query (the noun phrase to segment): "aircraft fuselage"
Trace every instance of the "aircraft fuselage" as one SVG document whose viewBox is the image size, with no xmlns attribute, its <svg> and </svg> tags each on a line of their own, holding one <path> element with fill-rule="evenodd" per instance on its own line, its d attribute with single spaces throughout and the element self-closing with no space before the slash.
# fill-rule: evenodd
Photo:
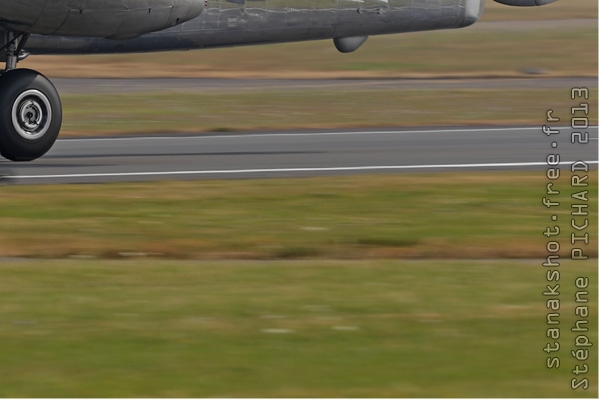
<svg viewBox="0 0 600 400">
<path fill-rule="evenodd" d="M 18 17 L 19 11 L 11 9 L 11 2 L 0 2 L 0 24 L 14 30 L 33 34 L 27 42 L 27 50 L 35 54 L 61 54 L 164 51 L 250 44 L 283 42 L 365 36 L 430 30 L 459 28 L 473 24 L 481 16 L 485 0 L 136 0 L 124 1 L 46 0 L 28 0 L 32 3 L 40 3 L 40 9 L 52 11 L 49 15 L 61 15 L 44 23 L 44 13 L 35 21 L 31 18 L 12 18 L 13 22 L 1 22 L 11 13 Z M 147 32 L 158 26 L 162 27 L 152 32 Z"/>
</svg>

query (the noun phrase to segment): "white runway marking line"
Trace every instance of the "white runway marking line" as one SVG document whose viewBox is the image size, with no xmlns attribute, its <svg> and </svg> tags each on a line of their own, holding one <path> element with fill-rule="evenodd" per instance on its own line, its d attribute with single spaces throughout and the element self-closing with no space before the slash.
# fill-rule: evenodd
<svg viewBox="0 0 600 400">
<path fill-rule="evenodd" d="M 227 134 L 222 135 L 214 134 L 214 132 L 207 132 L 203 134 L 187 136 L 152 136 L 100 138 L 85 138 L 59 139 L 58 142 L 63 143 L 87 141 L 130 141 L 153 140 L 172 140 L 189 139 L 193 140 L 204 139 L 215 139 L 246 138 L 269 137 L 319 136 L 359 135 L 388 134 L 439 133 L 445 132 L 450 133 L 498 132 L 503 131 L 532 130 L 541 130 L 541 127 L 510 127 L 508 128 L 483 128 L 479 129 L 475 128 L 465 129 L 440 129 L 418 130 L 361 131 L 325 132 L 308 132 L 286 133 L 279 133 L 275 131 L 271 133 L 249 134 L 240 133 L 236 135 Z M 567 127 L 559 127 L 558 129 L 571 129 Z M 596 126 L 588 128 L 596 129 Z"/>
<path fill-rule="evenodd" d="M 4 176 L 5 179 L 58 179 L 81 178 L 124 177 L 164 176 L 187 175 L 227 175 L 261 173 L 320 172 L 368 171 L 397 170 L 420 169 L 457 169 L 480 168 L 505 168 L 516 167 L 545 166 L 549 164 L 543 162 L 531 162 L 527 163 L 498 163 L 476 164 L 452 164 L 430 165 L 388 166 L 368 166 L 346 167 L 285 168 L 263 169 L 218 170 L 182 171 L 131 172 L 117 173 L 94 173 L 43 175 Z M 560 162 L 559 165 L 571 165 L 577 161 L 568 161 L 566 162 Z M 598 164 L 598 161 L 584 161 L 588 164 Z"/>
</svg>

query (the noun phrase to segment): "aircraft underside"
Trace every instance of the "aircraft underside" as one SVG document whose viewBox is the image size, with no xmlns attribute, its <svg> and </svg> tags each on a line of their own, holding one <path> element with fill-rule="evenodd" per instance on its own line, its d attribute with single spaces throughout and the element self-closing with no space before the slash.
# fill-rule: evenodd
<svg viewBox="0 0 600 400">
<path fill-rule="evenodd" d="M 5 0 L 0 3 L 0 61 L 6 65 L 0 72 L 0 155 L 15 161 L 28 161 L 40 157 L 52 147 L 61 128 L 62 108 L 57 91 L 47 78 L 35 71 L 16 68 L 19 61 L 30 54 L 78 54 L 146 52 L 325 39 L 332 39 L 340 52 L 353 52 L 371 35 L 375 35 L 465 27 L 475 23 L 482 14 L 485 0 L 122 0 L 104 1 L 70 0 Z M 520 6 L 542 5 L 555 0 L 495 0 L 505 4 Z"/>
</svg>

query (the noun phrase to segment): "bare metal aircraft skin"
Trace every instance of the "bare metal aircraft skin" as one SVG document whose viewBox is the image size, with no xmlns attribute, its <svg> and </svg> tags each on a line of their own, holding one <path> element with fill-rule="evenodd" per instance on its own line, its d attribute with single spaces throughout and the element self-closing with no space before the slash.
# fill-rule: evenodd
<svg viewBox="0 0 600 400">
<path fill-rule="evenodd" d="M 15 161 L 29 161 L 44 155 L 54 144 L 62 123 L 62 108 L 58 94 L 50 81 L 36 71 L 17 68 L 17 62 L 31 54 L 72 54 L 121 53 L 178 50 L 308 40 L 331 39 L 340 52 L 353 52 L 371 35 L 375 35 L 467 27 L 476 22 L 482 14 L 485 0 L 0 0 L 0 60 L 7 65 L 0 72 L 0 155 Z M 516 6 L 540 6 L 556 0 L 494 0 L 500 3 Z"/>
</svg>

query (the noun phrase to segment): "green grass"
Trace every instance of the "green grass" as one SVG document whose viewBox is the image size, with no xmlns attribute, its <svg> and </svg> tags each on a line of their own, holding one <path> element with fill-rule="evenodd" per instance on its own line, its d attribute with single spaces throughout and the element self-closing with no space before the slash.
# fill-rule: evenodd
<svg viewBox="0 0 600 400">
<path fill-rule="evenodd" d="M 597 346 L 597 262 L 564 262 L 561 268 L 561 369 L 549 371 L 545 366 L 546 301 L 541 294 L 546 284 L 541 261 L 304 261 L 236 262 L 150 261 L 0 261 L 0 397 L 442 397 L 597 397 L 597 351 L 591 350 L 588 391 L 573 391 L 569 387 L 574 360 L 568 355 L 573 346 L 573 282 L 576 276 L 590 277 L 590 340 Z"/>
<path fill-rule="evenodd" d="M 545 192 L 546 177 L 543 171 L 526 172 L 505 172 L 443 173 L 400 175 L 375 175 L 323 178 L 172 182 L 53 186 L 4 186 L 0 198 L 0 256 L 51 257 L 86 256 L 116 258 L 140 255 L 163 258 L 223 259 L 332 258 L 342 259 L 383 257 L 480 259 L 544 257 L 546 239 L 541 233 L 550 222 L 550 212 L 540 204 Z M 570 205 L 570 189 L 566 178 L 554 187 L 562 191 L 560 201 Z M 590 233 L 597 229 L 596 218 L 597 198 L 590 196 Z M 570 209 L 566 206 L 557 211 L 560 223 L 568 225 Z M 597 171 L 590 173 L 589 193 L 597 193 Z M 590 256 L 596 256 L 597 237 L 593 236 L 587 250 Z"/>
<path fill-rule="evenodd" d="M 548 183 L 543 171 L 356 176 L 323 178 L 0 187 L 0 397 L 598 397 L 597 351 L 590 352 L 589 390 L 571 391 L 574 308 L 574 279 L 589 276 L 590 339 L 597 347 L 597 235 L 597 197 L 589 195 L 591 243 L 584 249 L 593 258 L 585 262 L 568 262 L 568 231 L 559 237 L 563 246 L 561 265 L 561 369 L 546 369 L 546 336 L 545 269 L 540 265 L 547 254 L 544 232 L 552 213 L 540 204 Z M 558 223 L 565 229 L 571 220 L 568 173 L 553 188 L 561 190 Z M 597 171 L 591 172 L 589 193 L 597 193 Z"/>
<path fill-rule="evenodd" d="M 65 113 L 62 135 L 75 136 L 117 133 L 146 133 L 285 129 L 381 126 L 397 126 L 487 124 L 531 124 L 543 122 L 545 109 L 568 110 L 574 104 L 570 97 L 570 89 L 521 89 L 513 90 L 491 89 L 473 89 L 413 90 L 387 89 L 360 90 L 343 88 L 330 90 L 305 90 L 222 93 L 215 92 L 193 93 L 182 92 L 105 95 L 63 95 Z M 592 111 L 590 115 L 591 123 L 597 122 L 597 94 L 594 90 L 590 102 Z"/>
</svg>

